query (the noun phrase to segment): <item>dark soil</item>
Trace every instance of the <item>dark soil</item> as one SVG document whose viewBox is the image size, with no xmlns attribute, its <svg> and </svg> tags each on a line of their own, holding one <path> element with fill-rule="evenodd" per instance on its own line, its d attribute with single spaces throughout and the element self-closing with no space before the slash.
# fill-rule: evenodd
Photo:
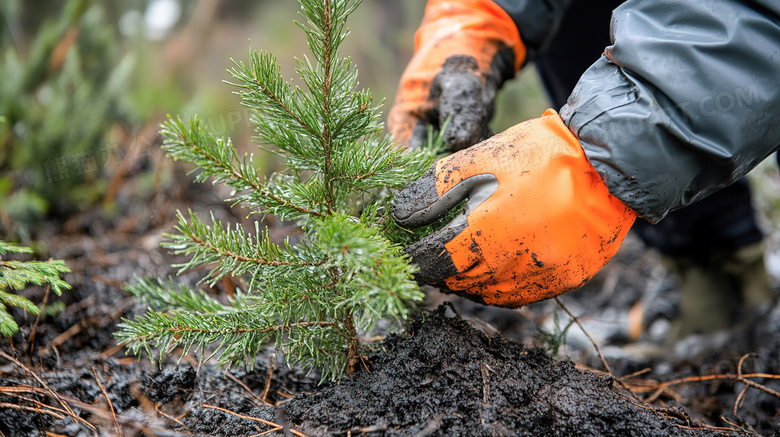
<svg viewBox="0 0 780 437">
<path fill-rule="evenodd" d="M 300 430 L 313 435 L 345 434 L 349 431 L 371 435 L 436 436 L 462 435 L 469 436 L 516 435 L 531 436 L 620 436 L 716 435 L 715 431 L 696 427 L 681 409 L 654 409 L 618 392 L 612 377 L 579 370 L 568 360 L 556 361 L 541 350 L 510 342 L 499 336 L 488 337 L 457 317 L 447 319 L 443 306 L 422 323 L 418 321 L 409 337 L 390 336 L 385 342 L 386 352 L 372 358 L 372 369 L 342 384 L 311 395 L 299 396 L 283 406 L 291 422 L 300 426 Z M 727 435 L 747 435 L 741 431 Z"/>
<path fill-rule="evenodd" d="M 530 436 L 586 436 L 755 435 L 747 431 L 710 430 L 692 422 L 683 410 L 675 408 L 656 408 L 642 403 L 617 390 L 612 377 L 576 369 L 570 360 L 553 360 L 539 348 L 527 348 L 497 335 L 489 337 L 458 317 L 446 317 L 443 306 L 424 321 L 416 322 L 409 336 L 390 335 L 384 343 L 386 351 L 370 358 L 371 368 L 333 387 L 316 387 L 312 379 L 279 366 L 276 371 L 273 392 L 291 388 L 303 393 L 275 407 L 263 404 L 255 394 L 262 391 L 267 368 L 260 363 L 250 372 L 232 371 L 232 378 L 207 364 L 198 371 L 190 365 L 172 365 L 160 371 L 141 361 L 108 358 L 70 364 L 70 368 L 37 373 L 47 388 L 35 391 L 30 387 L 43 387 L 37 379 L 18 367 L 6 365 L 1 369 L 0 386 L 26 390 L 25 399 L 12 394 L 0 396 L 6 407 L 0 409 L 0 431 L 7 436 L 45 435 L 46 431 L 64 435 L 91 435 L 89 428 L 62 413 L 63 419 L 31 411 L 43 404 L 63 408 L 51 393 L 56 393 L 85 420 L 109 435 L 118 435 L 117 426 L 127 435 L 251 435 L 274 429 L 256 419 L 278 424 L 309 436 L 360 434 L 370 435 L 439 436 L 525 435 Z M 30 408 L 24 411 L 6 406 L 11 403 Z M 118 418 L 116 424 L 108 410 L 112 407 Z M 106 404 L 103 387 L 111 401 L 111 407 Z M 246 389 L 235 382 L 243 379 Z M 284 435 L 281 430 L 272 435 Z"/>
</svg>

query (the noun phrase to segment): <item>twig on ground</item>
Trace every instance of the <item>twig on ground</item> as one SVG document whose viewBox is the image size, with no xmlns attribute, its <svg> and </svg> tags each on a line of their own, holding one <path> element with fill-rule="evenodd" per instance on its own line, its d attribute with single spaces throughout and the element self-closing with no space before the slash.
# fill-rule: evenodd
<svg viewBox="0 0 780 437">
<path fill-rule="evenodd" d="M 346 431 L 330 431 L 329 434 L 345 434 L 349 437 L 354 434 L 378 433 L 383 433 L 387 430 L 387 426 L 381 425 L 376 425 L 372 426 L 358 428 L 353 428 Z"/>
<path fill-rule="evenodd" d="M 98 327 L 103 327 L 120 318 L 125 311 L 130 308 L 131 303 L 126 303 L 117 308 L 116 310 L 105 316 L 99 315 L 87 318 L 69 328 L 64 332 L 56 337 L 43 348 L 45 350 L 51 347 L 58 347 L 79 333 L 84 329 L 96 323 Z"/>
<path fill-rule="evenodd" d="M 68 405 L 62 399 L 57 393 L 50 389 L 46 383 L 36 374 L 32 370 L 28 368 L 22 363 L 12 357 L 4 352 L 0 350 L 0 356 L 12 362 L 24 370 L 27 374 L 31 375 L 35 379 L 42 385 L 44 389 L 50 393 L 63 407 L 68 413 L 72 417 L 78 417 Z"/>
<path fill-rule="evenodd" d="M 727 431 L 729 432 L 735 430 L 732 428 L 721 427 L 707 426 L 709 425 L 699 426 L 695 427 L 678 424 L 672 422 L 673 425 L 678 427 L 691 430 L 701 430 L 714 431 L 717 433 L 722 434 Z M 738 427 L 737 429 L 743 429 Z"/>
<path fill-rule="evenodd" d="M 10 387 L 0 387 L 0 392 L 4 393 L 10 396 L 13 396 L 30 403 L 37 405 L 42 408 L 48 408 L 53 410 L 57 412 L 67 414 L 65 410 L 48 405 L 43 402 L 33 398 L 25 396 L 20 393 L 16 392 L 7 392 L 4 390 Z"/>
<path fill-rule="evenodd" d="M 295 394 L 287 393 L 282 392 L 277 390 L 276 393 L 278 395 L 286 399 L 284 401 L 280 401 L 277 403 L 281 404 L 282 402 L 286 402 L 289 400 L 293 399 L 295 396 Z"/>
<path fill-rule="evenodd" d="M 261 400 L 268 405 L 276 405 L 268 401 L 268 396 L 270 389 L 277 357 L 276 352 L 274 352 L 271 356 L 269 360 L 267 373 L 266 378 Z"/>
<path fill-rule="evenodd" d="M 694 382 L 699 382 L 729 379 L 746 384 L 738 396 L 734 406 L 734 414 L 744 398 L 744 392 L 747 387 L 753 387 L 780 399 L 780 392 L 779 392 L 747 378 L 780 379 L 780 375 L 776 374 L 756 373 L 743 374 L 741 368 L 744 361 L 750 354 L 746 354 L 741 357 L 738 363 L 738 371 L 736 374 L 728 373 L 685 377 L 663 382 L 650 381 L 650 384 L 642 386 L 628 383 L 629 389 L 632 393 L 642 393 L 653 392 L 650 396 L 645 399 L 645 402 L 651 403 L 658 399 L 670 387 L 676 385 Z"/>
<path fill-rule="evenodd" d="M 105 359 L 110 357 L 125 347 L 123 344 L 118 344 L 118 343 L 101 353 L 100 357 Z M 116 340 L 111 341 L 115 343 Z"/>
<path fill-rule="evenodd" d="M 635 394 L 639 386 L 626 382 L 626 380 L 648 372 L 652 369 L 648 368 L 644 368 L 642 370 L 617 378 L 621 386 L 626 389 L 635 401 L 641 401 Z M 575 363 L 575 368 L 601 374 L 608 374 L 606 371 L 587 366 L 581 363 Z M 678 401 L 682 401 L 682 397 L 672 392 L 667 392 L 671 395 Z M 654 388 L 657 387 L 658 381 L 650 380 Z"/>
<path fill-rule="evenodd" d="M 92 372 L 98 386 L 102 392 L 106 400 L 110 410 L 115 427 L 119 436 L 123 436 L 123 432 L 117 420 L 117 419 L 114 407 L 111 401 L 105 388 L 100 380 L 96 370 L 93 365 Z"/>
<path fill-rule="evenodd" d="M 246 391 L 250 394 L 252 398 L 250 399 L 256 406 L 260 406 L 261 403 L 267 405 L 271 405 L 264 402 L 258 395 L 254 394 L 250 388 L 242 381 L 235 376 L 230 373 L 228 368 L 224 373 L 227 377 L 242 387 Z"/>
<path fill-rule="evenodd" d="M 744 395 L 749 386 L 747 383 L 740 392 L 734 404 L 733 410 L 733 414 L 736 415 L 738 409 L 742 404 L 744 400 Z M 741 380 L 743 378 L 742 373 L 742 365 L 744 361 L 750 354 L 744 354 L 740 359 L 737 366 L 738 376 Z"/>
<path fill-rule="evenodd" d="M 601 351 L 598 345 L 581 323 L 565 305 L 561 301 L 558 297 L 554 298 L 557 303 L 574 321 L 593 345 L 607 373 L 609 373 L 619 385 L 628 391 L 630 395 L 636 399 L 635 395 L 624 382 L 621 378 L 617 378 L 612 371 Z"/>
<path fill-rule="evenodd" d="M 259 437 L 270 433 L 275 431 L 275 429 L 269 429 L 271 430 L 264 431 L 260 433 L 250 435 L 247 437 Z"/>
<path fill-rule="evenodd" d="M 28 338 L 28 355 L 32 356 L 35 344 L 34 342 L 37 328 L 44 313 L 50 294 L 51 288 L 50 284 L 45 287 L 45 291 L 41 307 L 34 323 L 29 337 Z"/>
<path fill-rule="evenodd" d="M 598 345 L 590 335 L 584 327 L 568 308 L 564 305 L 558 297 L 554 298 L 557 303 L 574 321 L 593 345 L 601 361 L 604 366 L 606 371 L 614 377 L 614 375 L 611 369 L 603 355 Z"/>
<path fill-rule="evenodd" d="M 488 382 L 488 377 L 490 368 L 486 364 L 482 364 L 480 368 L 482 378 L 483 398 L 483 403 L 488 404 L 490 395 L 490 390 Z"/>
<path fill-rule="evenodd" d="M 158 403 L 154 405 L 155 411 L 155 412 L 168 419 L 176 423 L 184 428 L 188 428 L 187 427 L 182 421 L 175 417 L 169 415 L 159 409 L 159 403 Z"/>
<path fill-rule="evenodd" d="M 692 422 L 702 426 L 700 427 L 694 427 L 678 424 L 671 421 L 672 425 L 686 429 L 699 430 L 710 430 L 722 435 L 723 431 L 732 431 L 735 429 L 741 429 L 740 427 L 730 422 L 723 420 L 734 427 L 734 429 L 721 427 L 716 427 L 696 422 Z M 618 395 L 624 400 L 637 407 L 644 409 L 651 410 L 654 414 L 668 416 L 666 409 L 659 409 L 651 405 L 643 405 L 635 402 L 631 399 Z M 722 415 L 720 419 L 723 419 Z"/>
<path fill-rule="evenodd" d="M 207 404 L 201 404 L 201 407 L 205 408 L 209 408 L 224 412 L 235 416 L 244 419 L 256 421 L 264 424 L 273 428 L 273 429 L 269 431 L 278 431 L 283 429 L 282 425 L 262 419 L 254 417 L 248 416 L 243 415 L 223 408 Z M 294 430 L 290 430 L 291 432 Z"/>
<path fill-rule="evenodd" d="M 733 414 L 737 414 L 738 409 L 742 404 L 744 400 L 744 395 L 747 390 L 750 386 L 746 384 L 740 392 L 734 404 L 733 410 Z"/>
<path fill-rule="evenodd" d="M 741 376 L 734 374 L 724 374 L 708 375 L 687 377 L 659 383 L 652 395 L 646 399 L 646 402 L 652 402 L 658 399 L 668 387 L 691 382 L 699 382 L 715 380 L 731 379 L 751 386 L 780 398 L 780 393 L 745 378 L 763 378 L 780 379 L 780 375 L 755 373 L 753 374 L 746 374 Z M 653 390 L 653 388 L 635 387 L 632 390 L 639 393 Z"/>
<path fill-rule="evenodd" d="M 54 417 L 58 419 L 64 419 L 65 416 L 55 412 L 48 408 L 41 408 L 31 407 L 27 406 L 8 403 L 0 403 L 0 408 L 8 408 L 29 411 L 41 414 L 46 414 Z"/>
<path fill-rule="evenodd" d="M 0 393 L 8 394 L 26 400 L 31 400 L 21 394 L 30 393 L 53 397 L 65 400 L 75 408 L 82 410 L 94 416 L 107 420 L 112 414 L 107 410 L 87 403 L 66 395 L 58 395 L 48 390 L 33 386 L 20 384 L 12 387 L 0 387 Z M 132 428 L 146 435 L 157 435 L 163 433 L 163 430 L 155 428 L 138 421 L 120 416 L 116 416 L 117 420 L 121 425 Z M 76 416 L 75 419 L 92 429 L 95 435 L 98 435 L 97 429 L 83 418 Z M 67 412 L 58 408 L 46 405 L 45 407 L 52 411 L 67 414 Z M 43 404 L 37 401 L 32 402 L 43 406 Z"/>
<path fill-rule="evenodd" d="M 720 419 L 724 421 L 726 423 L 730 425 L 736 429 L 741 429 L 738 425 L 728 420 L 722 415 L 720 415 Z"/>
<path fill-rule="evenodd" d="M 0 387 L 0 392 L 10 396 L 16 397 L 24 401 L 38 406 L 39 408 L 48 412 L 53 412 L 60 416 L 59 418 L 63 418 L 69 414 L 66 411 L 60 408 L 54 407 L 37 400 L 23 395 L 22 393 L 37 393 L 46 396 L 50 395 L 42 389 L 35 388 L 41 392 L 25 390 L 24 386 L 20 387 Z M 22 406 L 18 404 L 12 404 L 20 407 Z M 25 409 L 33 408 L 31 407 L 26 407 Z"/>
<path fill-rule="evenodd" d="M 22 384 L 12 387 L 0 387 L 0 393 L 10 394 L 26 400 L 30 400 L 20 394 L 25 393 L 34 393 L 46 396 L 54 397 L 65 409 L 60 409 L 49 405 L 45 405 L 45 409 L 66 414 L 72 418 L 77 422 L 81 422 L 92 430 L 96 437 L 98 434 L 96 427 L 79 416 L 75 414 L 68 404 L 63 399 L 67 399 L 69 403 L 77 404 L 77 408 L 85 409 L 94 408 L 90 405 L 73 398 L 60 395 L 48 388 L 42 388 Z M 39 405 L 44 406 L 41 402 L 35 401 L 33 402 Z M 0 355 L 5 355 L 1 350 Z M 33 374 L 37 380 L 37 375 Z"/>
<path fill-rule="evenodd" d="M 640 370 L 627 375 L 622 376 L 617 379 L 621 380 L 624 380 L 644 374 L 649 372 L 653 369 L 647 367 Z"/>
</svg>

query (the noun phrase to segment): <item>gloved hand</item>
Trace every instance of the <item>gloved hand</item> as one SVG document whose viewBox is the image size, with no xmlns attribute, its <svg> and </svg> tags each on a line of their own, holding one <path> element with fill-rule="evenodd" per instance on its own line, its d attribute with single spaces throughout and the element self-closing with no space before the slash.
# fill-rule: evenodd
<svg viewBox="0 0 780 437">
<path fill-rule="evenodd" d="M 388 115 L 388 127 L 397 141 L 414 149 L 425 142 L 427 134 L 427 123 L 439 128 L 452 115 L 444 136 L 446 144 L 455 150 L 466 148 L 488 137 L 488 122 L 492 116 L 494 99 L 497 90 L 505 80 L 512 78 L 524 61 L 526 53 L 515 24 L 506 12 L 491 0 L 428 0 L 424 19 L 415 37 L 415 53 L 402 76 L 394 104 Z"/>
<path fill-rule="evenodd" d="M 548 298 L 579 288 L 607 263 L 617 250 L 635 219 L 636 213 L 612 195 L 586 157 L 577 139 L 568 129 L 554 110 L 548 110 L 539 118 L 522 123 L 475 146 L 439 160 L 427 173 L 398 194 L 391 206 L 391 214 L 400 225 L 414 228 L 429 224 L 442 217 L 464 199 L 468 199 L 464 212 L 443 228 L 407 248 L 413 262 L 419 266 L 418 281 L 445 287 L 453 291 L 463 291 L 472 299 L 496 306 L 517 307 Z"/>
</svg>

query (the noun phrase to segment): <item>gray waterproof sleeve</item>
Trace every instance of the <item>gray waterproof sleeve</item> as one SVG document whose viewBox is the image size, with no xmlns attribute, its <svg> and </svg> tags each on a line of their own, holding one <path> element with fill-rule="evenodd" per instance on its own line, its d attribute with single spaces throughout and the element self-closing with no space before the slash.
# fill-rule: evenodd
<svg viewBox="0 0 780 437">
<path fill-rule="evenodd" d="M 614 11 L 611 28 L 613 44 L 584 74 L 561 112 L 564 121 L 580 140 L 590 161 L 603 177 L 611 192 L 648 221 L 657 222 L 670 211 L 685 206 L 737 180 L 779 147 L 780 141 L 780 3 L 776 0 L 629 0 Z"/>
</svg>

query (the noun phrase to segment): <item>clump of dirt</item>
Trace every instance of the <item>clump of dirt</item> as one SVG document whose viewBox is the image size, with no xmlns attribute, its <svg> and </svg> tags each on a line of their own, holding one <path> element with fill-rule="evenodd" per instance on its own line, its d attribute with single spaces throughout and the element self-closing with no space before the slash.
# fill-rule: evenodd
<svg viewBox="0 0 780 437">
<path fill-rule="evenodd" d="M 387 352 L 372 357 L 370 369 L 341 384 L 311 395 L 301 395 L 282 406 L 290 422 L 308 435 L 359 433 L 367 435 L 467 435 L 590 436 L 746 435 L 698 427 L 680 410 L 659 409 L 644 405 L 618 392 L 611 377 L 578 370 L 570 360 L 556 361 L 541 350 L 510 342 L 499 336 L 488 337 L 458 317 L 446 318 L 445 307 L 441 307 L 424 322 L 416 322 L 409 337 L 389 336 L 385 344 Z"/>
<path fill-rule="evenodd" d="M 165 404 L 184 398 L 188 398 L 192 395 L 192 391 L 195 387 L 197 381 L 196 372 L 190 365 L 183 369 L 179 369 L 172 367 L 166 368 L 158 374 L 153 376 L 147 383 L 146 394 L 153 401 Z"/>
</svg>

